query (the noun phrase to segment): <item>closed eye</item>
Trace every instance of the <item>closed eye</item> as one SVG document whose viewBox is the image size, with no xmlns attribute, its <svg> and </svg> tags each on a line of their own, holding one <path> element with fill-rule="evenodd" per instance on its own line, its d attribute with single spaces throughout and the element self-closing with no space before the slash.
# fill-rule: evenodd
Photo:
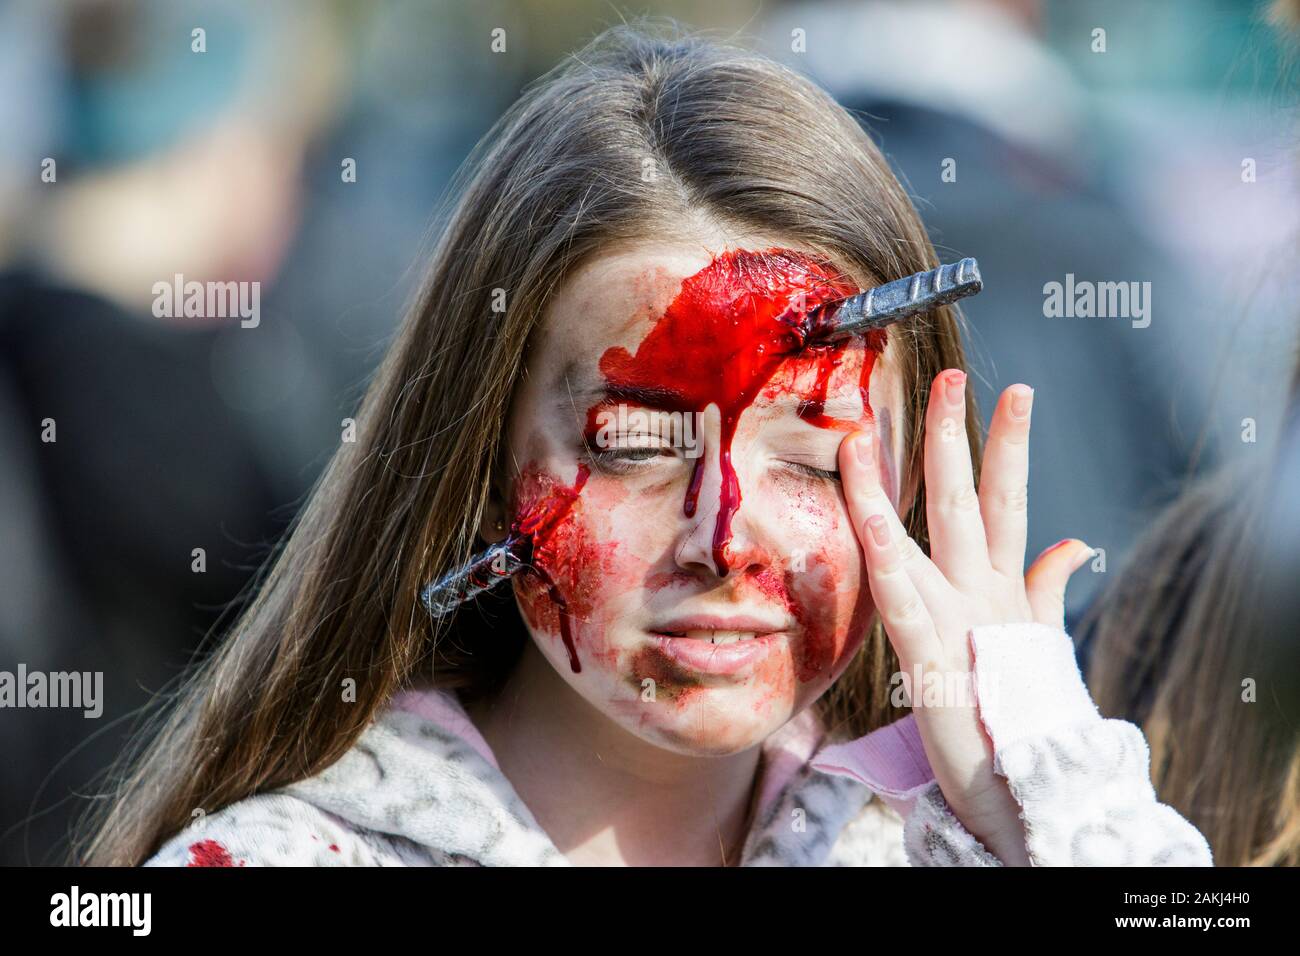
<svg viewBox="0 0 1300 956">
<path fill-rule="evenodd" d="M 786 466 L 797 473 L 811 477 L 838 482 L 842 479 L 839 470 L 831 470 L 820 468 L 806 462 L 794 461 L 785 461 Z"/>
</svg>

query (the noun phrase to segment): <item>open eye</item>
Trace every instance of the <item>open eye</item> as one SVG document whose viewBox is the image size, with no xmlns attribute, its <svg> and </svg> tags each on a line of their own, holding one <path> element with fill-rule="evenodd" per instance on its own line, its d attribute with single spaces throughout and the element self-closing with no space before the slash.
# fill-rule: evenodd
<svg viewBox="0 0 1300 956">
<path fill-rule="evenodd" d="M 657 458 L 675 458 L 675 451 L 672 445 L 664 443 L 658 436 L 643 434 L 630 434 L 617 437 L 616 443 L 609 447 L 599 447 L 590 439 L 584 442 L 586 457 L 597 467 L 609 473 L 627 473 Z"/>
</svg>

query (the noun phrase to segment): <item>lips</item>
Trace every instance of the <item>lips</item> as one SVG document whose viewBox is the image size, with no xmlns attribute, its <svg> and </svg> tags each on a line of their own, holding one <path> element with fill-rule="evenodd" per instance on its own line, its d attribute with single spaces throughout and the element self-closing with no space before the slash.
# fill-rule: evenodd
<svg viewBox="0 0 1300 956">
<path fill-rule="evenodd" d="M 743 675 L 752 671 L 771 655 L 783 650 L 787 646 L 791 624 L 758 617 L 697 615 L 668 621 L 650 631 L 657 651 L 677 666 L 698 673 L 725 676 Z"/>
<path fill-rule="evenodd" d="M 700 674 L 732 677 L 745 676 L 753 672 L 774 654 L 779 652 L 787 645 L 787 636 L 783 633 L 770 633 L 728 643 L 716 644 L 695 638 L 652 635 L 656 652 L 680 669 Z"/>
<path fill-rule="evenodd" d="M 691 615 L 672 619 L 652 628 L 653 633 L 677 636 L 714 633 L 731 633 L 761 635 L 789 630 L 791 622 L 753 616 L 741 616 Z"/>
</svg>

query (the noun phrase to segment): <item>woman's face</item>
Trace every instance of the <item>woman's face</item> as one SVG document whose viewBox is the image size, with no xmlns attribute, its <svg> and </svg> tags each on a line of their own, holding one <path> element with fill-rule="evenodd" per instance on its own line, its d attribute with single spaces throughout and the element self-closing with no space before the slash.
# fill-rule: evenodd
<svg viewBox="0 0 1300 956">
<path fill-rule="evenodd" d="M 519 608 L 537 646 L 570 687 L 612 720 L 647 741 L 680 753 L 725 755 L 755 746 L 820 696 L 842 672 L 865 637 L 873 612 L 859 545 L 848 518 L 836 468 L 837 447 L 848 430 L 874 420 L 885 489 L 899 489 L 902 393 L 884 336 L 799 351 L 790 317 L 859 289 L 817 258 L 756 238 L 739 247 L 716 237 L 711 241 L 626 245 L 585 264 L 553 298 L 531 352 L 509 423 L 509 524 L 532 540 L 534 568 L 513 579 Z"/>
</svg>

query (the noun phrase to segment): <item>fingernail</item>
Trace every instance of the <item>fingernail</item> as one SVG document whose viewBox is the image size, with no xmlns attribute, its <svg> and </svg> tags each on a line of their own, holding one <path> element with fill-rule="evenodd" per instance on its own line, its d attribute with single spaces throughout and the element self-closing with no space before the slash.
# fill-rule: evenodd
<svg viewBox="0 0 1300 956">
<path fill-rule="evenodd" d="M 890 536 L 888 524 L 884 518 L 878 515 L 874 515 L 867 520 L 867 525 L 871 533 L 873 539 L 877 546 L 884 547 L 890 542 Z"/>
<path fill-rule="evenodd" d="M 860 464 L 867 469 L 874 467 L 875 458 L 874 437 L 870 431 L 864 431 L 855 438 L 855 451 Z"/>
<path fill-rule="evenodd" d="M 1013 392 L 1011 400 L 1011 412 L 1013 417 L 1022 420 L 1028 418 L 1032 407 L 1033 389 L 1026 386 L 1020 386 Z"/>
<path fill-rule="evenodd" d="M 1071 574 L 1094 556 L 1097 552 L 1084 542 L 1075 539 L 1077 543 L 1080 547 L 1075 558 L 1071 570 Z"/>
<path fill-rule="evenodd" d="M 946 395 L 949 403 L 955 406 L 963 404 L 965 395 L 966 374 L 958 369 L 946 373 Z"/>
</svg>

